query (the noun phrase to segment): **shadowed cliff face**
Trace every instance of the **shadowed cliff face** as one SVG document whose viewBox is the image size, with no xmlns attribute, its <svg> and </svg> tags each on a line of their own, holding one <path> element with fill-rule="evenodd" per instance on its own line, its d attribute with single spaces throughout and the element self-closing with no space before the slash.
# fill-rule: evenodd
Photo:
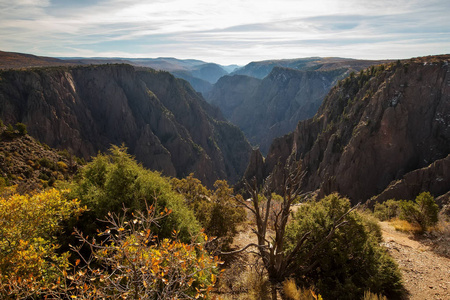
<svg viewBox="0 0 450 300">
<path fill-rule="evenodd" d="M 275 67 L 269 75 L 262 80 L 242 75 L 224 76 L 215 84 L 212 90 L 207 96 L 209 102 L 219 107 L 229 120 L 241 128 L 251 143 L 259 146 L 263 154 L 267 154 L 270 144 L 274 138 L 281 136 L 293 130 L 299 121 L 312 117 L 317 111 L 325 96 L 336 82 L 348 73 L 348 69 L 343 68 L 330 71 L 302 71 L 285 68 Z"/>
<path fill-rule="evenodd" d="M 320 196 L 336 191 L 349 197 L 354 201 L 364 201 L 373 196 L 381 193 L 392 183 L 384 195 L 394 195 L 398 198 L 411 198 L 417 196 L 410 187 L 414 186 L 414 191 L 429 190 L 437 196 L 444 193 L 450 189 L 450 175 L 448 171 L 448 155 L 450 151 L 450 72 L 448 64 L 450 56 L 419 58 L 369 69 L 357 76 L 349 77 L 331 90 L 314 118 L 299 123 L 294 132 L 273 142 L 263 168 L 267 175 L 274 170 L 274 166 L 279 162 L 284 163 L 291 154 L 303 161 L 303 166 L 308 172 L 303 187 L 307 191 L 319 190 Z M 399 181 L 394 193 L 393 183 Z"/>
<path fill-rule="evenodd" d="M 184 176 L 192 172 L 206 184 L 211 185 L 217 179 L 227 179 L 233 182 L 240 178 L 245 169 L 251 149 L 240 130 L 224 121 L 218 112 L 206 103 L 186 82 L 177 79 L 168 73 L 149 70 L 136 71 L 133 67 L 126 65 L 102 65 L 100 66 L 34 69 L 22 71 L 4 71 L 0 73 L 0 116 L 7 123 L 23 122 L 28 125 L 28 130 L 31 135 L 53 147 L 70 149 L 74 154 L 87 158 L 107 149 L 113 144 L 125 144 L 133 155 L 148 168 L 161 171 L 167 176 Z"/>
</svg>

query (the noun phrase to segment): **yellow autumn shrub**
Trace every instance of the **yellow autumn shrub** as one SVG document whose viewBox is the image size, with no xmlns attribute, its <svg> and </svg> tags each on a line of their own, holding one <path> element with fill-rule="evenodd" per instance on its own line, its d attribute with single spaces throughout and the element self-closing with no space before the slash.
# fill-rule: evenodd
<svg viewBox="0 0 450 300">
<path fill-rule="evenodd" d="M 61 222 L 71 216 L 82 212 L 78 200 L 65 200 L 64 193 L 54 189 L 30 195 L 17 195 L 14 188 L 3 189 L 0 198 L 0 298 L 17 298 L 37 294 L 42 288 L 46 288 L 49 282 L 56 281 L 61 271 L 68 267 L 68 253 L 57 254 L 58 245 L 54 236 L 60 229 Z"/>
<path fill-rule="evenodd" d="M 69 285 L 51 295 L 55 298 L 69 297 L 79 299 L 153 299 L 157 300 L 168 299 L 208 299 L 219 273 L 219 259 L 210 255 L 203 246 L 207 239 L 206 235 L 202 234 L 198 237 L 194 237 L 192 243 L 184 243 L 177 240 L 178 231 L 174 231 L 171 239 L 166 238 L 160 241 L 157 236 L 153 234 L 152 227 L 171 213 L 169 209 L 157 215 L 152 205 L 147 212 L 135 212 L 132 219 L 110 213 L 105 221 L 108 225 L 108 229 L 98 234 L 97 238 L 91 239 L 83 236 L 80 232 L 76 233 L 80 241 L 91 248 L 91 255 L 87 256 L 83 254 L 80 247 L 71 247 L 79 255 L 74 272 L 67 276 Z"/>
</svg>

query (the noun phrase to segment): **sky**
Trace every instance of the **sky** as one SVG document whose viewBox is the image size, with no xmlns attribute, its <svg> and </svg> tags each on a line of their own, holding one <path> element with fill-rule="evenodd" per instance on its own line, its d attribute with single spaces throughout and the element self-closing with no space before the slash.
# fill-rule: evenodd
<svg viewBox="0 0 450 300">
<path fill-rule="evenodd" d="M 174 57 L 182 59 L 191 58 L 223 64 L 236 64 L 243 65 L 249 62 L 271 59 L 296 58 L 316 56 L 328 56 L 367 59 L 396 59 L 450 53 L 450 0 L 444 0 L 347 0 L 278 0 L 274 1 L 262 0 L 148 0 L 0 0 L 0 50 L 55 57 L 114 57 L 137 58 Z"/>
</svg>

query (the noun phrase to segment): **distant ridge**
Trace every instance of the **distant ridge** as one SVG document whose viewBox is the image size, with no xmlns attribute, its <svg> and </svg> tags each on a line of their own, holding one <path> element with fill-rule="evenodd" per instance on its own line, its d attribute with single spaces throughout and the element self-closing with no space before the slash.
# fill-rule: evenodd
<svg viewBox="0 0 450 300">
<path fill-rule="evenodd" d="M 63 60 L 55 58 L 38 56 L 29 54 L 25 54 L 12 52 L 8 52 L 0 51 L 0 69 L 12 69 L 25 68 L 36 67 L 53 66 L 70 65 L 74 65 L 74 63 L 70 61 Z"/>
<path fill-rule="evenodd" d="M 331 57 L 309 57 L 307 58 L 272 60 L 257 61 L 249 63 L 243 67 L 237 69 L 230 74 L 233 75 L 245 75 L 261 79 L 269 75 L 274 67 L 281 67 L 307 71 L 318 71 L 316 70 L 325 71 L 342 68 L 353 69 L 355 72 L 373 65 L 390 62 L 387 60 L 364 60 L 347 58 Z"/>
<path fill-rule="evenodd" d="M 168 71 L 178 78 L 181 78 L 188 81 L 196 91 L 203 93 L 209 92 L 216 81 L 221 77 L 238 68 L 237 65 L 222 66 L 218 64 L 205 62 L 200 60 L 192 59 L 179 59 L 171 57 L 147 58 L 132 58 L 110 57 L 58 57 L 60 58 L 45 57 L 28 54 L 0 51 L 0 69 L 13 69 L 54 66 L 87 65 L 116 64 L 129 64 L 134 66 L 147 67 L 157 70 Z"/>
</svg>

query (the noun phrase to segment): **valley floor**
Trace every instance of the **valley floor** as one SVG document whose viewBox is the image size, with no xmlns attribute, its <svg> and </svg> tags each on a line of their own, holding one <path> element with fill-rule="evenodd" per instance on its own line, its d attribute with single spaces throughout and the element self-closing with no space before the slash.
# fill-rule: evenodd
<svg viewBox="0 0 450 300">
<path fill-rule="evenodd" d="M 431 246 L 424 242 L 415 240 L 411 235 L 397 231 L 387 222 L 381 222 L 380 225 L 382 229 L 384 241 L 383 245 L 385 246 L 391 255 L 398 263 L 403 277 L 404 285 L 409 294 L 408 299 L 414 300 L 433 299 L 450 300 L 450 259 L 446 257 L 436 254 Z"/>
</svg>

